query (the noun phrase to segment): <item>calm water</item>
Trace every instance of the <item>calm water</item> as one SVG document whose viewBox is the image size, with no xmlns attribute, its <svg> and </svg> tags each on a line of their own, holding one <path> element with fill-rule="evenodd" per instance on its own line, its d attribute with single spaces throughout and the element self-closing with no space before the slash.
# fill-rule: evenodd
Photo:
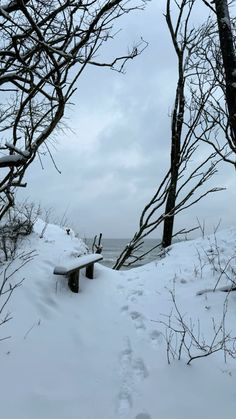
<svg viewBox="0 0 236 419">
<path fill-rule="evenodd" d="M 113 266 L 117 258 L 126 245 L 129 243 L 129 239 L 102 239 L 103 251 L 102 253 L 104 258 L 102 263 L 106 266 L 111 267 Z M 146 239 L 141 251 L 140 250 L 136 252 L 137 256 L 147 251 L 159 243 L 160 239 Z M 137 264 L 132 266 L 139 266 L 152 261 L 157 258 L 158 248 L 157 248 L 145 257 L 144 260 L 137 262 Z M 89 246 L 90 250 L 93 243 L 93 239 L 87 239 L 85 243 Z"/>
</svg>

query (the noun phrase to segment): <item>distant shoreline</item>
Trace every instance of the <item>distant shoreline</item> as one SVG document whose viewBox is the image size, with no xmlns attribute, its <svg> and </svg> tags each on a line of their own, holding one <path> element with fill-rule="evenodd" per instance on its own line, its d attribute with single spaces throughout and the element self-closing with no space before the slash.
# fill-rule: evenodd
<svg viewBox="0 0 236 419">
<path fill-rule="evenodd" d="M 104 258 L 102 263 L 107 267 L 111 267 L 114 265 L 117 258 L 131 239 L 126 238 L 122 239 L 118 238 L 114 239 L 110 239 L 104 238 L 102 241 L 103 249 L 102 253 Z M 149 238 L 145 240 L 142 249 L 137 252 L 137 255 L 142 255 L 140 254 L 145 253 L 150 249 L 159 243 L 162 239 L 153 239 Z M 156 259 L 157 255 L 158 249 L 156 249 L 146 256 L 143 260 L 138 262 L 137 264 L 132 266 L 133 267 L 143 265 L 152 261 Z M 86 245 L 91 249 L 93 242 L 93 237 L 85 240 Z"/>
</svg>

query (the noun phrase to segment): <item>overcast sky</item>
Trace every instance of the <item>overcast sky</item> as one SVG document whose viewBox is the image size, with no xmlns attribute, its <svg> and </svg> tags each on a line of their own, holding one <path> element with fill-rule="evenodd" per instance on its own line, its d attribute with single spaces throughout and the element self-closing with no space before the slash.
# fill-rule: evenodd
<svg viewBox="0 0 236 419">
<path fill-rule="evenodd" d="M 83 237 L 92 237 L 101 231 L 106 238 L 132 237 L 137 227 L 140 213 L 144 205 L 152 196 L 169 164 L 170 128 L 170 114 L 173 104 L 176 79 L 176 61 L 163 15 L 165 0 L 151 0 L 144 12 L 135 12 L 119 20 L 119 26 L 122 30 L 113 42 L 106 45 L 108 54 L 121 53 L 142 36 L 150 44 L 143 54 L 127 64 L 125 76 L 110 70 L 91 67 L 85 71 L 79 82 L 77 91 L 73 99 L 74 105 L 68 109 L 66 123 L 71 129 L 56 135 L 56 142 L 53 154 L 61 173 L 57 172 L 49 159 L 44 158 L 44 171 L 37 160 L 30 168 L 26 176 L 28 187 L 17 196 L 21 199 L 27 197 L 32 201 L 41 203 L 42 207 L 54 209 L 55 217 L 60 218 L 64 212 L 73 228 Z M 196 223 L 196 217 L 205 221 L 209 231 L 222 219 L 222 227 L 234 224 L 236 197 L 235 187 L 236 175 L 232 167 L 224 165 L 214 179 L 214 186 L 227 186 L 227 191 L 215 194 L 205 199 L 176 218 L 176 228 L 193 227 Z M 200 1 L 196 14 L 196 20 L 206 17 L 207 11 Z M 154 236 L 160 236 L 159 231 Z"/>
</svg>

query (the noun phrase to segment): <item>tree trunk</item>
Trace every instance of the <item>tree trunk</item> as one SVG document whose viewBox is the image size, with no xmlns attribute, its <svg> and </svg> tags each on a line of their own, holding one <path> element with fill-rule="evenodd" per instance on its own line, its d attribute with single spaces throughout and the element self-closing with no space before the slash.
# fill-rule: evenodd
<svg viewBox="0 0 236 419">
<path fill-rule="evenodd" d="M 177 174 L 176 172 L 177 176 L 173 177 L 171 186 L 170 187 L 166 204 L 165 210 L 165 214 L 170 214 L 166 219 L 165 217 L 163 228 L 162 247 L 165 248 L 171 245 L 172 241 L 173 232 L 174 224 L 174 217 L 173 210 L 175 206 L 176 198 L 176 192 L 177 184 L 178 172 Z"/>
<path fill-rule="evenodd" d="M 225 73 L 226 89 L 226 94 L 225 96 L 227 104 L 229 116 L 229 121 L 232 144 L 235 153 L 236 151 L 236 54 L 232 30 L 230 19 L 228 3 L 227 0 L 215 0 L 215 6 L 217 18 L 219 37 L 224 69 Z"/>
<path fill-rule="evenodd" d="M 181 138 L 183 125 L 183 121 L 185 106 L 184 96 L 183 57 L 182 53 L 178 50 L 178 82 L 176 92 L 175 102 L 174 109 L 172 117 L 171 136 L 171 178 L 167 198 L 165 209 L 165 215 L 167 216 L 164 220 L 163 228 L 162 245 L 165 248 L 171 245 L 173 233 L 174 223 L 174 218 L 175 216 L 174 211 L 176 203 L 176 194 L 179 172 L 180 161 L 181 147 Z"/>
</svg>

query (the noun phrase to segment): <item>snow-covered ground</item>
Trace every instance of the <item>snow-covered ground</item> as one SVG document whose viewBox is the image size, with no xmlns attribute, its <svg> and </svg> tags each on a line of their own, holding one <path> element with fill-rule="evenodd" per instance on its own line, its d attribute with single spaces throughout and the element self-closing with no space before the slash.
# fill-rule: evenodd
<svg viewBox="0 0 236 419">
<path fill-rule="evenodd" d="M 180 314 L 199 342 L 210 343 L 222 319 L 224 307 L 226 312 L 224 334 L 236 335 L 236 293 L 212 292 L 197 293 L 205 289 L 213 289 L 218 281 L 218 288 L 230 284 L 236 275 L 236 229 L 229 229 L 201 239 L 175 244 L 163 259 L 135 269 L 117 272 L 96 263 L 94 280 L 86 279 L 81 273 L 79 294 L 74 294 L 68 289 L 66 281 L 62 276 L 53 275 L 54 267 L 85 253 L 86 249 L 83 243 L 57 226 L 49 225 L 41 239 L 39 237 L 43 227 L 42 221 L 37 221 L 35 231 L 22 242 L 20 251 L 35 251 L 35 258 L 15 273 L 11 281 L 25 279 L 22 286 L 16 289 L 8 303 L 13 319 L 0 328 L 0 337 L 11 335 L 11 339 L 0 341 L 0 404 L 1 418 L 8 419 L 216 419 L 234 419 L 236 414 L 236 360 L 227 356 L 227 363 L 224 362 L 224 350 L 219 351 L 212 355 L 193 360 L 191 365 L 187 365 L 189 357 L 183 349 L 179 360 L 180 339 L 163 324 L 171 321 L 173 327 L 181 328 L 176 319 L 177 313 L 172 300 L 171 291 Z M 167 341 L 172 335 L 171 346 L 175 360 L 170 353 L 170 366 L 167 361 Z M 193 356 L 204 353 L 194 346 L 190 350 Z M 8 273 L 20 263 L 17 259 L 8 269 Z M 212 345 L 222 339 L 220 331 Z M 227 297 L 227 306 L 223 303 Z"/>
</svg>

